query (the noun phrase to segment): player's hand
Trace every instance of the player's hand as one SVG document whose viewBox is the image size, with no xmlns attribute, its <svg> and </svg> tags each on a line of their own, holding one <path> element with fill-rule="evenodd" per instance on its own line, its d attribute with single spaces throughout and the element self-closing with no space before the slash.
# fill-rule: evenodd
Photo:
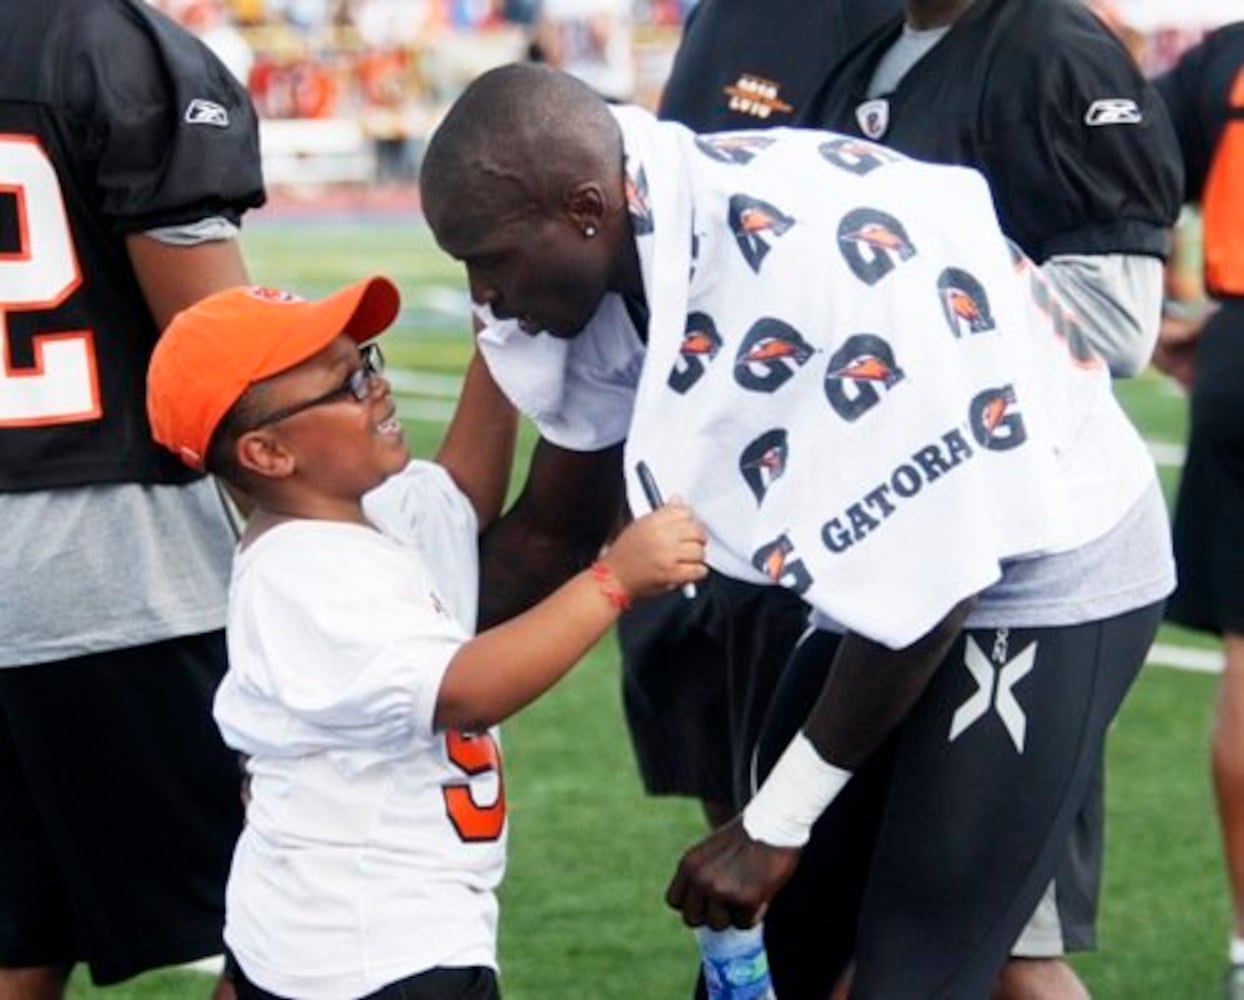
<svg viewBox="0 0 1244 1000">
<path fill-rule="evenodd" d="M 801 853 L 799 848 L 779 848 L 750 839 L 740 817 L 736 818 L 707 837 L 684 854 L 666 893 L 667 904 L 681 912 L 684 923 L 691 927 L 706 924 L 715 930 L 730 925 L 741 927 L 751 926 L 762 918 L 769 903 L 794 872 Z"/>
<path fill-rule="evenodd" d="M 1170 318 L 1165 318 L 1162 323 L 1152 359 L 1153 366 L 1170 376 L 1186 390 L 1190 390 L 1195 377 L 1195 358 L 1198 341 L 1203 326 L 1202 322 Z"/>
<path fill-rule="evenodd" d="M 688 582 L 699 580 L 708 575 L 704 560 L 707 535 L 688 506 L 675 499 L 659 509 L 634 521 L 624 529 L 602 557 L 627 593 L 633 597 L 651 596 Z"/>
</svg>

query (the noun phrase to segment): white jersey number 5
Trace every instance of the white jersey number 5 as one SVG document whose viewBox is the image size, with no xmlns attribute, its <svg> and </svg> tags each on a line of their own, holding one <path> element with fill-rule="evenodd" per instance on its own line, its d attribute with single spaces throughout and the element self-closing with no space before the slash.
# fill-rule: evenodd
<svg viewBox="0 0 1244 1000">
<path fill-rule="evenodd" d="M 97 419 L 101 413 L 93 330 L 52 331 L 34 336 L 32 367 L 15 368 L 9 326 L 11 313 L 55 308 L 77 289 L 82 279 L 58 179 L 48 155 L 34 138 L 0 133 L 0 196 L 15 199 L 16 247 L 0 253 L 0 427 L 51 425 Z"/>
</svg>

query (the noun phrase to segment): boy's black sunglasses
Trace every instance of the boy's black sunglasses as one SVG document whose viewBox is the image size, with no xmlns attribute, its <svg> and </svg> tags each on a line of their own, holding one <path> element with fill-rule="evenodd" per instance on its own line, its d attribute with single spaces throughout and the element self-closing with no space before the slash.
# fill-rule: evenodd
<svg viewBox="0 0 1244 1000">
<path fill-rule="evenodd" d="M 383 372 L 385 363 L 383 355 L 377 343 L 368 343 L 360 348 L 361 365 L 352 371 L 340 386 L 312 399 L 278 409 L 254 424 L 252 430 L 271 425 L 310 408 L 335 401 L 348 395 L 360 402 L 366 401 L 371 393 L 373 378 Z"/>
</svg>

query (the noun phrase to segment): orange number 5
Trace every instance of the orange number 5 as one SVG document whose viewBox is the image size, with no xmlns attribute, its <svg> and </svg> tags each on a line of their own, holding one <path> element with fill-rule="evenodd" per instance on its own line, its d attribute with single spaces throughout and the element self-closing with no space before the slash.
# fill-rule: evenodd
<svg viewBox="0 0 1244 1000">
<path fill-rule="evenodd" d="M 473 777 L 491 772 L 495 773 L 497 782 L 495 799 L 491 804 L 481 805 L 475 798 L 469 781 L 448 784 L 442 789 L 448 816 L 460 837 L 467 842 L 491 841 L 499 838 L 503 830 L 506 816 L 506 806 L 499 751 L 495 741 L 489 733 L 469 734 L 450 731 L 446 735 L 447 752 L 450 761 L 467 775 Z"/>
</svg>

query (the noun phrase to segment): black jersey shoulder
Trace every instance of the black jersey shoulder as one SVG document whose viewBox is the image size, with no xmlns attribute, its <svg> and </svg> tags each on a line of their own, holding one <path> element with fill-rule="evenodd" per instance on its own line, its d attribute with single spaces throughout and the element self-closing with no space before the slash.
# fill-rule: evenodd
<svg viewBox="0 0 1244 1000">
<path fill-rule="evenodd" d="M 990 183 L 1003 229 L 1038 262 L 1055 253 L 1135 253 L 1163 255 L 1167 229 L 1179 210 L 1180 166 L 1171 125 L 1157 96 L 1114 36 L 1077 0 L 977 0 L 932 50 L 914 65 L 893 92 L 870 99 L 868 89 L 876 65 L 898 36 L 891 25 L 868 38 L 829 80 L 813 113 L 822 126 L 879 140 L 917 158 L 971 166 L 982 171 Z"/>
<path fill-rule="evenodd" d="M 0 73 L 0 97 L 37 105 L 62 154 L 96 177 L 100 211 L 122 232 L 194 221 L 211 214 L 237 221 L 245 210 L 262 203 L 264 196 L 259 164 L 257 122 L 249 96 L 207 47 L 142 0 L 45 0 L 37 5 L 17 4 L 0 17 L 0 24 L 14 31 L 12 44 L 0 45 L 6 66 Z"/>
<path fill-rule="evenodd" d="M 701 0 L 688 22 L 663 94 L 660 115 L 702 132 L 792 124 L 801 121 L 805 108 L 833 66 L 879 23 L 899 10 L 900 0 Z"/>
<path fill-rule="evenodd" d="M 0 428 L 0 490 L 25 490 L 108 482 L 177 483 L 193 477 L 187 468 L 152 442 L 146 418 L 144 373 L 157 332 L 130 262 L 124 237 L 132 232 L 219 216 L 235 219 L 263 198 L 256 122 L 248 97 L 200 42 L 139 0 L 44 0 L 0 5 L 0 141 L 7 153 L 0 171 L 0 221 L 21 220 L 24 225 L 0 225 L 0 251 L 23 255 L 27 262 L 29 294 L 6 301 L 6 322 L 0 333 L 9 369 L 0 376 L 26 378 L 28 390 Z M 48 363 L 45 347 L 54 341 L 66 363 Z"/>
</svg>

